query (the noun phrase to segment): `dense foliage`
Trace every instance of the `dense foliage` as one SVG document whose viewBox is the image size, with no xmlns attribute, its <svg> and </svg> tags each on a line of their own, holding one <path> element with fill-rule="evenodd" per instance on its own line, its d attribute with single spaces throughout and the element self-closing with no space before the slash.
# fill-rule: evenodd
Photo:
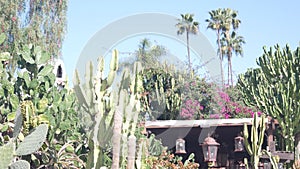
<svg viewBox="0 0 300 169">
<path fill-rule="evenodd" d="M 22 49 L 22 45 L 29 44 L 34 44 L 41 47 L 43 50 L 47 51 L 50 56 L 54 58 L 60 57 L 61 53 L 60 53 L 66 30 L 66 22 L 67 0 L 61 0 L 58 1 L 54 0 L 47 1 L 31 0 L 13 0 L 8 2 L 6 1 L 0 1 L 1 10 L 0 11 L 0 24 L 1 28 L 0 33 L 6 34 L 6 38 L 7 37 L 2 45 L 0 45 L 0 51 L 5 51 L 10 53 L 11 57 L 9 61 L 10 66 L 14 68 L 16 63 L 18 60 L 18 54 L 17 56 L 18 49 Z"/>
<path fill-rule="evenodd" d="M 277 119 L 281 128 L 282 143 L 282 148 L 287 151 L 294 151 L 295 135 L 300 132 L 300 128 L 298 124 L 300 120 L 299 112 L 300 110 L 299 102 L 300 96 L 299 70 L 300 60 L 300 50 L 299 46 L 295 51 L 291 50 L 289 46 L 287 46 L 281 49 L 279 45 L 275 45 L 275 51 L 272 47 L 268 50 L 264 47 L 264 54 L 256 60 L 260 68 L 248 70 L 245 74 L 240 76 L 239 79 L 238 86 L 243 92 L 247 105 L 255 106 L 272 117 Z"/>
<path fill-rule="evenodd" d="M 215 30 L 218 36 L 217 40 L 221 67 L 224 55 L 228 60 L 228 87 L 224 85 L 223 70 L 222 73 L 222 86 L 196 74 L 190 59 L 189 34 L 196 34 L 199 30 L 199 23 L 195 21 L 192 14 L 182 14 L 176 25 L 178 29 L 178 34 L 186 33 L 187 41 L 188 65 L 189 71 L 185 72 L 174 67 L 160 62 L 160 57 L 166 54 L 166 47 L 159 45 L 152 45 L 149 39 L 141 40 L 132 60 L 125 60 L 121 65 L 119 70 L 118 52 L 114 50 L 107 78 L 103 77 L 105 64 L 103 58 L 99 58 L 96 73 L 93 73 L 93 64 L 88 62 L 84 82 L 80 82 L 78 71 L 75 75 L 73 89 L 65 88 L 56 84 L 57 76 L 53 66 L 56 62 L 52 59 L 60 56 L 61 46 L 64 38 L 66 22 L 67 1 L 12 0 L 9 4 L 4 1 L 0 2 L 0 124 L 0 145 L 1 167 L 16 166 L 22 164 L 28 168 L 30 163 L 31 168 L 98 168 L 102 167 L 123 168 L 198 168 L 200 164 L 194 163 L 194 155 L 190 154 L 189 158 L 183 162 L 181 158 L 167 151 L 160 141 L 145 131 L 145 120 L 184 120 L 216 118 L 237 118 L 250 117 L 263 112 L 277 119 L 281 127 L 282 141 L 282 146 L 285 150 L 294 151 L 295 134 L 299 134 L 299 93 L 300 47 L 293 51 L 287 46 L 281 50 L 279 46 L 275 46 L 275 51 L 264 49 L 264 55 L 257 60 L 259 68 L 250 70 L 240 76 L 237 87 L 233 85 L 232 68 L 231 61 L 233 53 L 243 55 L 242 46 L 245 42 L 242 36 L 237 36 L 236 31 L 241 21 L 237 17 L 237 11 L 229 9 L 220 9 L 211 11 L 208 28 Z M 112 90 L 117 74 L 121 75 L 121 81 L 115 86 L 117 90 Z M 32 148 L 24 150 L 24 145 Z"/>
<path fill-rule="evenodd" d="M 50 55 L 40 47 L 31 44 L 27 45 L 23 45 L 18 56 L 20 58 L 16 65 L 17 69 L 12 73 L 16 76 L 11 76 L 12 70 L 5 64 L 1 64 L 1 91 L 1 96 L 0 100 L 1 106 L 1 123 L 0 128 L 1 130 L 0 143 L 3 144 L 12 138 L 12 132 L 14 129 L 14 121 L 17 109 L 19 106 L 23 117 L 23 128 L 20 134 L 22 138 L 30 133 L 28 132 L 40 124 L 45 123 L 49 125 L 49 130 L 45 145 L 40 151 L 35 153 L 30 156 L 24 156 L 23 158 L 31 162 L 31 166 L 53 166 L 57 167 L 66 166 L 79 166 L 83 164 L 78 156 L 81 148 L 77 146 L 83 146 L 84 138 L 80 130 L 78 115 L 76 109 L 76 97 L 72 90 L 58 88 L 55 84 L 56 75 L 53 72 L 53 67 L 50 59 Z M 8 63 L 8 59 L 9 53 L 1 53 L 1 63 Z"/>
</svg>

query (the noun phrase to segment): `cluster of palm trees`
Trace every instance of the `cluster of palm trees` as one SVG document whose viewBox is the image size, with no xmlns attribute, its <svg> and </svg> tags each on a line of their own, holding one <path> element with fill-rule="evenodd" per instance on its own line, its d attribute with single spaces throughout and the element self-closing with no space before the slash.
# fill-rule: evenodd
<svg viewBox="0 0 300 169">
<path fill-rule="evenodd" d="M 243 37 L 237 35 L 237 30 L 241 22 L 237 17 L 238 16 L 238 12 L 234 10 L 227 8 L 220 8 L 216 10 L 209 11 L 210 18 L 205 20 L 208 24 L 207 28 L 212 30 L 216 32 L 217 37 L 218 53 L 218 57 L 220 60 L 221 76 L 223 86 L 225 84 L 224 79 L 223 63 L 224 57 L 227 57 L 228 65 L 228 78 L 227 84 L 232 86 L 233 82 L 232 59 L 233 53 L 243 56 L 243 50 L 242 46 L 245 42 Z M 197 34 L 199 31 L 199 23 L 194 20 L 194 14 L 181 14 L 181 17 L 176 25 L 178 29 L 177 34 L 180 35 L 186 32 L 187 45 L 188 63 L 190 74 L 192 70 L 192 67 L 190 58 L 189 35 L 192 34 Z"/>
</svg>

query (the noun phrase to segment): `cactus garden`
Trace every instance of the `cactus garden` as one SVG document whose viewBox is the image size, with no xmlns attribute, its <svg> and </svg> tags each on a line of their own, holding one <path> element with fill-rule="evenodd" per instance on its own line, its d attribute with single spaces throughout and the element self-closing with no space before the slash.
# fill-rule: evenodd
<svg viewBox="0 0 300 169">
<path fill-rule="evenodd" d="M 164 27 L 175 37 L 185 48 L 176 48 L 175 54 L 183 54 L 176 65 L 177 58 L 170 52 L 175 50 L 167 43 L 163 43 L 142 31 L 130 33 L 139 38 L 131 52 L 124 52 L 122 45 L 113 44 L 114 38 L 127 30 L 127 24 L 124 28 L 112 24 L 119 31 L 108 40 L 102 32 L 95 34 L 92 40 L 101 37 L 96 46 L 97 51 L 90 50 L 90 55 L 98 55 L 89 61 L 89 56 L 81 55 L 73 74 L 68 74 L 64 65 L 74 59 L 64 55 L 63 50 L 64 39 L 68 36 L 67 27 L 69 4 L 75 3 L 64 0 L 53 1 L 21 0 L 0 1 L 0 165 L 0 169 L 143 169 L 246 168 L 250 169 L 267 168 L 300 168 L 300 46 L 281 45 L 277 43 L 267 46 L 261 46 L 260 55 L 254 56 L 257 64 L 240 73 L 233 72 L 237 64 L 233 61 L 235 56 L 244 56 L 247 48 L 247 35 L 242 34 L 241 11 L 229 8 L 218 8 L 208 10 L 206 18 L 200 20 L 192 13 L 179 14 Z M 206 56 L 196 57 L 198 50 L 196 45 L 202 44 L 206 50 L 212 49 L 210 60 L 205 60 Z M 213 38 L 208 40 L 204 34 L 214 33 Z M 108 49 L 102 46 L 102 40 L 111 45 Z M 128 37 L 125 33 L 123 37 L 115 41 L 119 43 Z M 103 28 L 103 31 L 113 32 L 116 30 Z M 95 43 L 83 49 L 91 49 Z"/>
</svg>

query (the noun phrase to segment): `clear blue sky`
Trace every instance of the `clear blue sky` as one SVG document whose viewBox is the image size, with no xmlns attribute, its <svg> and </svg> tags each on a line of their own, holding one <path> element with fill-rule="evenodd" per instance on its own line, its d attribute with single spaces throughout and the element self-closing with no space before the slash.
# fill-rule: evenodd
<svg viewBox="0 0 300 169">
<path fill-rule="evenodd" d="M 239 11 L 239 18 L 242 22 L 240 27 L 238 33 L 245 38 L 246 42 L 244 46 L 244 57 L 233 57 L 233 69 L 236 74 L 243 73 L 249 68 L 256 66 L 256 58 L 262 55 L 262 46 L 270 47 L 278 43 L 282 46 L 288 43 L 294 50 L 299 44 L 300 38 L 299 34 L 300 24 L 300 14 L 299 10 L 300 2 L 295 0 L 291 1 L 257 0 L 248 1 L 226 0 L 205 0 L 200 1 L 190 0 L 183 0 L 179 1 L 171 0 L 153 0 L 149 1 L 133 0 L 122 1 L 112 0 L 107 1 L 93 0 L 82 1 L 76 0 L 70 0 L 67 14 L 68 24 L 67 32 L 63 46 L 62 52 L 67 71 L 68 76 L 72 78 L 79 55 L 90 38 L 99 30 L 109 24 L 117 20 L 130 15 L 148 12 L 155 12 L 168 14 L 180 17 L 180 13 L 193 13 L 196 20 L 200 22 L 200 32 L 206 36 L 215 49 L 216 47 L 216 37 L 215 32 L 206 29 L 207 24 L 204 20 L 209 18 L 208 11 L 220 8 L 230 8 Z M 126 52 L 131 52 L 134 50 L 131 45 Z"/>
</svg>

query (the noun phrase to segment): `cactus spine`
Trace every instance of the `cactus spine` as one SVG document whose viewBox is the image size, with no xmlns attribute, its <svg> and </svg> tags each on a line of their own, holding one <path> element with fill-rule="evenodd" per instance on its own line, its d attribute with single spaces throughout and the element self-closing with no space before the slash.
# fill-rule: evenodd
<svg viewBox="0 0 300 169">
<path fill-rule="evenodd" d="M 245 122 L 244 126 L 244 130 L 243 135 L 244 133 L 244 139 L 245 147 L 247 151 L 251 157 L 250 162 L 254 169 L 258 169 L 259 159 L 262 154 L 262 145 L 263 143 L 266 126 L 266 119 L 264 115 L 263 114 L 259 120 L 257 113 L 255 113 L 252 124 L 251 131 L 251 136 L 250 140 L 251 142 L 249 144 L 248 137 L 249 137 L 247 125 Z"/>
</svg>

